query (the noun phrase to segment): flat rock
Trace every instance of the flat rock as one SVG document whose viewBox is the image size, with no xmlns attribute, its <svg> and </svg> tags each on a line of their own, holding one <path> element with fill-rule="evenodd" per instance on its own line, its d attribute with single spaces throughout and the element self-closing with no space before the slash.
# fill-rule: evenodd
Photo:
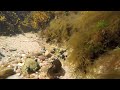
<svg viewBox="0 0 120 90">
<path fill-rule="evenodd" d="M 22 79 L 22 77 L 17 74 L 13 74 L 15 75 L 12 75 L 6 78 L 7 79 Z"/>
<path fill-rule="evenodd" d="M 47 58 L 43 55 L 39 56 L 38 57 L 39 60 L 43 60 L 43 61 Z"/>
<path fill-rule="evenodd" d="M 14 49 L 9 49 L 9 51 L 17 51 L 17 49 L 16 49 L 12 48 Z"/>
<path fill-rule="evenodd" d="M 14 70 L 12 68 L 8 68 L 2 67 L 0 70 L 0 79 L 3 79 L 7 78 L 7 77 L 12 75 L 15 74 Z"/>
</svg>

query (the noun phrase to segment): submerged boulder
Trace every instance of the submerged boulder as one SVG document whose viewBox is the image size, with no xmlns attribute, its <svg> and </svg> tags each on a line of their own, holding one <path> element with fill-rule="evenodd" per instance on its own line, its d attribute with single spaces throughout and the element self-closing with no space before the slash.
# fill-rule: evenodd
<svg viewBox="0 0 120 90">
<path fill-rule="evenodd" d="M 58 79 L 59 77 L 64 75 L 65 73 L 65 71 L 62 67 L 62 66 L 61 62 L 57 59 L 52 62 L 52 66 L 48 69 L 47 74 L 47 76 L 51 79 Z"/>
</svg>

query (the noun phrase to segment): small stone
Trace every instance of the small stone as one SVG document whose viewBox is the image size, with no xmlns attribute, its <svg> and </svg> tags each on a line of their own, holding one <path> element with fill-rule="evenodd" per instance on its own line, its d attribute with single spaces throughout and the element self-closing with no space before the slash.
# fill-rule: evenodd
<svg viewBox="0 0 120 90">
<path fill-rule="evenodd" d="M 41 53 L 37 52 L 32 54 L 32 55 L 36 57 L 42 55 Z"/>
<path fill-rule="evenodd" d="M 54 54 L 56 50 L 56 48 L 53 48 L 51 51 L 52 54 Z"/>
<path fill-rule="evenodd" d="M 22 74 L 18 73 L 16 75 L 20 76 Z"/>
<path fill-rule="evenodd" d="M 46 73 L 42 72 L 38 77 L 40 79 L 45 79 L 46 75 L 47 77 Z"/>
<path fill-rule="evenodd" d="M 7 67 L 11 67 L 9 64 Z"/>
<path fill-rule="evenodd" d="M 16 67 L 18 65 L 16 64 L 10 64 L 14 67 Z"/>
<path fill-rule="evenodd" d="M 67 51 L 65 50 L 65 48 L 64 50 L 60 50 L 60 52 L 58 53 L 62 54 Z"/>
<path fill-rule="evenodd" d="M 31 74 L 30 77 L 30 78 L 34 78 L 35 76 Z"/>
<path fill-rule="evenodd" d="M 19 61 L 17 62 L 22 63 L 22 60 L 20 59 L 17 60 Z"/>
<path fill-rule="evenodd" d="M 18 66 L 15 66 L 14 69 L 15 72 L 18 68 Z"/>
<path fill-rule="evenodd" d="M 21 54 L 22 57 L 26 57 L 26 54 Z"/>
<path fill-rule="evenodd" d="M 37 74 L 38 74 L 38 72 L 34 72 Z"/>
<path fill-rule="evenodd" d="M 51 58 L 52 56 L 52 54 L 48 53 L 50 54 L 46 55 L 47 58 Z"/>
<path fill-rule="evenodd" d="M 6 78 L 7 79 L 22 79 L 22 77 L 17 74 L 15 74 L 13 75 Z"/>
<path fill-rule="evenodd" d="M 46 50 L 45 47 L 42 47 L 40 51 L 41 54 L 45 54 Z"/>
<path fill-rule="evenodd" d="M 15 60 L 10 63 L 14 64 L 17 64 L 18 62 L 19 61 Z"/>
<path fill-rule="evenodd" d="M 15 60 L 10 58 L 9 61 L 10 62 L 14 61 Z M 9 58 L 9 57 L 8 56 L 8 58 Z"/>
<path fill-rule="evenodd" d="M 7 48 L 3 47 L 1 48 L 4 50 Z"/>
<path fill-rule="evenodd" d="M 5 54 L 4 52 L 0 52 L 0 56 L 5 57 L 4 53 Z"/>
<path fill-rule="evenodd" d="M 4 67 L 7 67 L 8 65 L 8 63 L 4 64 Z"/>
<path fill-rule="evenodd" d="M 25 64 L 23 63 L 18 63 L 17 65 L 21 67 Z"/>
<path fill-rule="evenodd" d="M 28 75 L 24 76 L 29 79 L 30 77 L 29 73 Z"/>
<path fill-rule="evenodd" d="M 7 57 L 10 57 L 10 55 L 7 55 Z"/>
<path fill-rule="evenodd" d="M 13 51 L 17 51 L 17 49 L 10 49 L 8 50 L 12 52 Z"/>
<path fill-rule="evenodd" d="M 39 56 L 38 55 L 38 59 L 43 61 L 47 58 L 43 55 Z"/>
<path fill-rule="evenodd" d="M 39 75 L 35 75 L 34 79 L 39 79 Z"/>
<path fill-rule="evenodd" d="M 54 51 L 49 52 L 53 54 L 56 52 Z"/>
<path fill-rule="evenodd" d="M 17 68 L 16 73 L 21 73 L 21 71 L 22 70 L 18 69 Z"/>
<path fill-rule="evenodd" d="M 50 52 L 48 50 L 45 52 L 45 56 L 49 54 Z"/>
<path fill-rule="evenodd" d="M 49 58 L 53 55 L 47 50 L 45 53 L 45 55 L 48 59 Z"/>
<path fill-rule="evenodd" d="M 38 79 L 39 76 L 37 74 L 33 73 L 34 74 L 30 74 L 30 78 L 37 79 Z"/>
<path fill-rule="evenodd" d="M 14 66 L 10 65 L 9 65 L 6 67 L 14 68 Z"/>
<path fill-rule="evenodd" d="M 64 52 L 64 54 L 67 58 L 68 53 L 69 52 Z"/>
</svg>

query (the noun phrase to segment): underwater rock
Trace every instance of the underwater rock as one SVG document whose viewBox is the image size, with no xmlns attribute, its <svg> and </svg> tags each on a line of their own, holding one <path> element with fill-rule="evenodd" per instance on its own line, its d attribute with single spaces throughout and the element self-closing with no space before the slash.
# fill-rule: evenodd
<svg viewBox="0 0 120 90">
<path fill-rule="evenodd" d="M 32 73 L 33 73 L 40 69 L 39 63 L 33 59 L 29 58 L 28 57 L 25 61 L 24 65 L 22 67 L 22 72 L 25 73 L 29 73 L 27 74 Z"/>
</svg>

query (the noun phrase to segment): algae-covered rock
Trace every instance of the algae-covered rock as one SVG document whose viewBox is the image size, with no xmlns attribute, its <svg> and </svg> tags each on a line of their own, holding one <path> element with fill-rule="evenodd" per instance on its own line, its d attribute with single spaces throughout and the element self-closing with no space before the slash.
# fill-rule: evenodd
<svg viewBox="0 0 120 90">
<path fill-rule="evenodd" d="M 12 68 L 4 67 L 0 67 L 0 79 L 4 79 L 7 78 L 7 77 L 12 75 L 15 74 L 14 70 Z"/>
<path fill-rule="evenodd" d="M 28 73 L 33 73 L 40 69 L 39 63 L 33 59 L 31 58 L 27 58 L 23 66 L 22 67 L 22 71 L 24 74 L 26 73 L 30 74 Z"/>
<path fill-rule="evenodd" d="M 52 62 L 52 66 L 48 69 L 47 74 L 47 76 L 51 79 L 58 79 L 59 77 L 64 75 L 65 73 L 65 71 L 62 67 L 62 63 L 57 59 Z"/>
</svg>

